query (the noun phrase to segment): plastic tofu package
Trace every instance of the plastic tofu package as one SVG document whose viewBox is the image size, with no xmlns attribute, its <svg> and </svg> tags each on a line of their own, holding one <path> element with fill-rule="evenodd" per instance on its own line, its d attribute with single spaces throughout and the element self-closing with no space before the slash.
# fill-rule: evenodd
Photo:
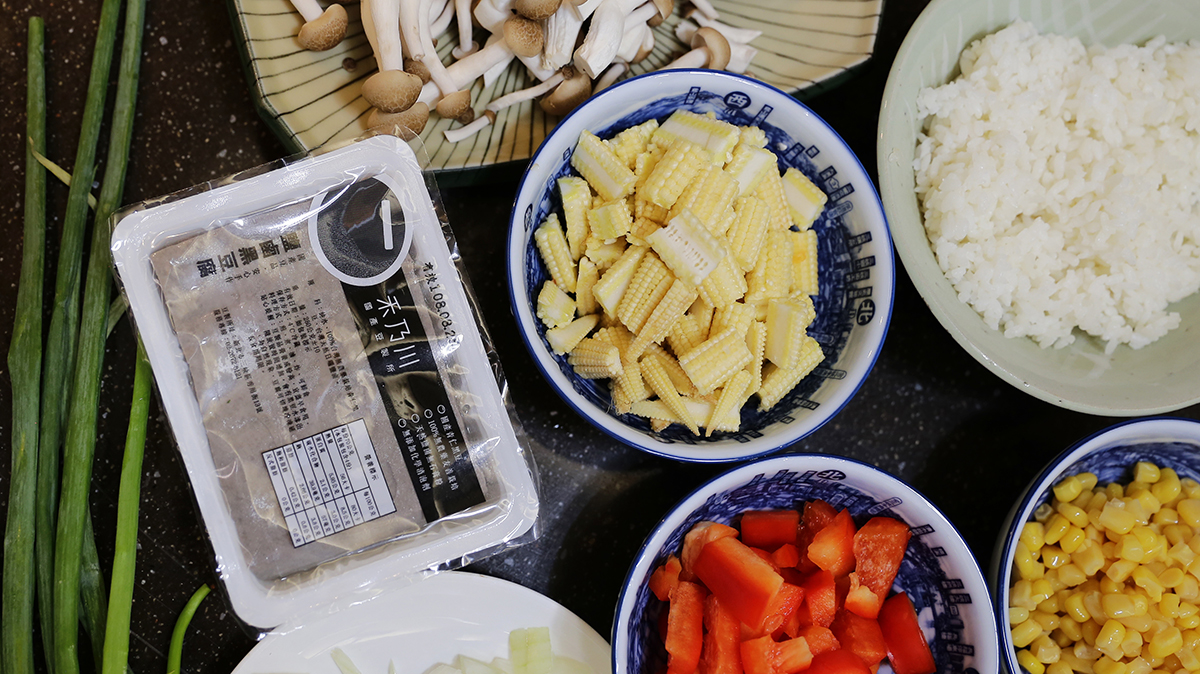
<svg viewBox="0 0 1200 674">
<path fill-rule="evenodd" d="M 219 575 L 236 614 L 257 629 L 285 631 L 320 613 L 338 610 L 439 570 L 455 568 L 536 537 L 538 503 L 535 472 L 508 400 L 505 383 L 464 274 L 436 192 L 409 143 L 381 134 L 331 151 L 282 162 L 131 208 L 116 217 L 111 249 L 117 273 L 154 372 L 156 384 L 214 551 Z"/>
</svg>

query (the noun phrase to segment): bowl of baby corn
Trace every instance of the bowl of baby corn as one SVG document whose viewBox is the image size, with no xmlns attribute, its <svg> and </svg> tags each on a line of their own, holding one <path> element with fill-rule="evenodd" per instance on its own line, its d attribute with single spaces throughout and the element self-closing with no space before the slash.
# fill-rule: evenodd
<svg viewBox="0 0 1200 674">
<path fill-rule="evenodd" d="M 534 155 L 518 189 L 508 239 L 509 283 L 513 310 L 527 347 L 549 383 L 572 408 L 612 437 L 648 452 L 689 461 L 732 461 L 776 451 L 810 434 L 837 413 L 860 387 L 880 352 L 891 315 L 894 284 L 893 247 L 880 201 L 867 172 L 838 135 L 807 107 L 775 88 L 744 77 L 715 71 L 677 70 L 636 77 L 597 94 L 559 123 Z"/>
<path fill-rule="evenodd" d="M 1200 423 L 1188 419 L 1152 418 L 1118 424 L 1079 443 L 1056 458 L 1034 479 L 1013 510 L 997 544 L 990 576 L 1001 630 L 1002 660 L 1012 674 L 1127 673 L 1200 670 L 1200 429 Z"/>
</svg>

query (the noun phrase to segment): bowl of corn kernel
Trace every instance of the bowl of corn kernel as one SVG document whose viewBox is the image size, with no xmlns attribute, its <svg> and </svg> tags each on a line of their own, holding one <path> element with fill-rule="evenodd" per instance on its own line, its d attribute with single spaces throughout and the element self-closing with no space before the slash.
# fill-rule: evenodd
<svg viewBox="0 0 1200 674">
<path fill-rule="evenodd" d="M 994 554 L 991 577 L 1001 630 L 1002 658 L 1009 672 L 1036 674 L 1068 674 L 1073 671 L 1101 674 L 1200 670 L 1200 430 L 1200 421 L 1170 418 L 1155 418 L 1121 423 L 1083 441 L 1059 456 L 1035 479 L 1015 507 Z"/>
<path fill-rule="evenodd" d="M 509 283 L 513 310 L 533 359 L 550 384 L 572 408 L 612 437 L 645 451 L 686 461 L 731 461 L 773 452 L 803 438 L 834 416 L 859 389 L 879 354 L 891 316 L 894 282 L 892 246 L 883 210 L 869 175 L 835 131 L 804 105 L 771 86 L 727 72 L 682 70 L 653 73 L 625 81 L 594 96 L 559 123 L 534 156 L 518 189 L 508 239 Z"/>
</svg>

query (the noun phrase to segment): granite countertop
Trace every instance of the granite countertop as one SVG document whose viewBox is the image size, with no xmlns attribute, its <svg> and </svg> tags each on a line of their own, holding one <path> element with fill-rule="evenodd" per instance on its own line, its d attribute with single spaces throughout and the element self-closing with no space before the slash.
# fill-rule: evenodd
<svg viewBox="0 0 1200 674">
<path fill-rule="evenodd" d="M 520 340 L 508 303 L 502 251 L 516 182 L 495 182 L 473 187 L 443 189 L 442 196 L 505 369 L 517 411 L 531 439 L 541 478 L 543 533 L 537 541 L 468 568 L 521 583 L 555 599 L 607 637 L 618 595 L 631 559 L 660 517 L 688 492 L 729 466 L 680 464 L 621 446 L 576 416 L 544 382 Z M 839 454 L 874 464 L 921 490 L 955 523 L 986 570 L 1003 519 L 1029 480 L 1056 454 L 1078 440 L 1120 420 L 1070 412 L 1033 398 L 1000 380 L 971 358 L 936 321 L 904 273 L 899 273 L 893 320 L 884 348 L 869 378 L 848 406 L 827 425 L 786 451 Z M 234 43 L 229 13 L 223 0 L 149 2 L 137 123 L 124 203 L 140 201 L 280 158 L 286 153 L 254 110 Z M 61 0 L 0 0 L 0 139 L 0 226 L 14 244 L 0 253 L 0 351 L 7 351 L 16 296 L 23 186 L 25 36 L 28 16 L 46 16 L 49 105 L 49 156 L 69 167 L 73 159 L 99 3 Z M 158 405 L 153 408 L 145 464 L 130 659 L 134 672 L 163 671 L 172 624 L 197 586 L 217 581 L 212 556 L 194 508 L 186 477 Z M 808 101 L 842 135 L 874 176 L 877 115 L 888 70 L 903 38 L 926 0 L 887 0 L 873 59 L 849 81 Z M 101 560 L 111 560 L 117 482 L 127 420 L 134 340 L 126 321 L 108 342 L 92 505 Z M 229 672 L 255 643 L 219 597 L 206 600 L 193 622 L 183 656 L 185 671 Z M 11 404 L 7 369 L 0 376 L 0 446 L 9 446 Z M 66 188 L 50 185 L 51 255 L 55 253 Z M 0 510 L 7 506 L 9 452 L 0 453 Z M 1200 419 L 1200 405 L 1176 412 L 1177 416 Z"/>
</svg>

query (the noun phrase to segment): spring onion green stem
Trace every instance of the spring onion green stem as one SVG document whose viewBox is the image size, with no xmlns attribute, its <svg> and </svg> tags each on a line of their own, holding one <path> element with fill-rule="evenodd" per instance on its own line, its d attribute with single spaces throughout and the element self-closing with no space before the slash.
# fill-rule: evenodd
<svg viewBox="0 0 1200 674">
<path fill-rule="evenodd" d="M 3 555 L 2 610 L 0 617 L 0 670 L 8 674 L 34 674 L 33 617 L 35 577 L 34 565 L 40 376 L 42 352 L 42 304 L 45 231 L 46 176 L 33 154 L 45 150 L 45 110 L 44 27 L 41 18 L 35 17 L 29 20 L 27 54 L 27 133 L 29 144 L 26 154 L 25 213 L 22 259 L 14 327 L 7 360 L 11 378 L 13 406 L 10 485 Z"/>
<path fill-rule="evenodd" d="M 124 316 L 128 308 L 128 301 L 123 294 L 119 294 L 110 305 L 108 312 L 108 318 L 106 328 L 106 335 L 111 336 L 112 332 L 116 329 L 117 325 Z"/>
<path fill-rule="evenodd" d="M 167 674 L 180 674 L 183 642 L 188 625 L 203 599 L 209 594 L 211 588 L 207 585 L 202 585 L 193 595 L 185 606 L 178 619 L 174 628 L 168 654 L 168 665 Z"/>
<path fill-rule="evenodd" d="M 43 424 L 46 451 L 51 454 L 56 446 L 49 441 L 51 426 L 57 434 L 63 417 L 55 414 L 64 391 L 70 390 L 69 414 L 63 441 L 62 472 L 54 549 L 53 644 L 53 674 L 79 674 L 78 637 L 82 549 L 87 516 L 99 399 L 99 382 L 105 335 L 94 336 L 105 328 L 110 282 L 107 220 L 121 194 L 122 181 L 109 179 L 108 173 L 118 169 L 123 178 L 126 153 L 110 156 L 99 200 L 88 272 L 81 315 L 77 308 L 84 226 L 87 214 L 86 193 L 93 180 L 100 124 L 104 108 L 121 5 L 121 0 L 103 0 L 79 140 L 64 224 L 55 296 L 43 380 L 47 396 L 53 396 L 53 405 L 43 404 L 43 412 L 51 412 L 48 422 Z M 86 327 L 88 334 L 80 338 L 77 348 L 72 348 L 73 337 L 79 325 Z M 68 371 L 74 374 L 74 383 L 67 389 Z M 113 138 L 122 133 L 114 125 Z"/>
<path fill-rule="evenodd" d="M 95 669 L 99 671 L 105 636 L 105 624 L 108 607 L 107 595 L 95 540 L 92 518 L 89 508 L 84 524 L 81 553 L 80 598 L 81 619 L 85 632 L 90 638 Z"/>
<path fill-rule="evenodd" d="M 32 150 L 34 158 L 47 170 L 55 177 L 68 187 L 71 185 L 71 175 L 64 169 L 54 162 L 50 160 L 37 150 Z M 95 210 L 97 203 L 95 197 L 89 193 L 87 198 L 89 207 Z"/>
</svg>

